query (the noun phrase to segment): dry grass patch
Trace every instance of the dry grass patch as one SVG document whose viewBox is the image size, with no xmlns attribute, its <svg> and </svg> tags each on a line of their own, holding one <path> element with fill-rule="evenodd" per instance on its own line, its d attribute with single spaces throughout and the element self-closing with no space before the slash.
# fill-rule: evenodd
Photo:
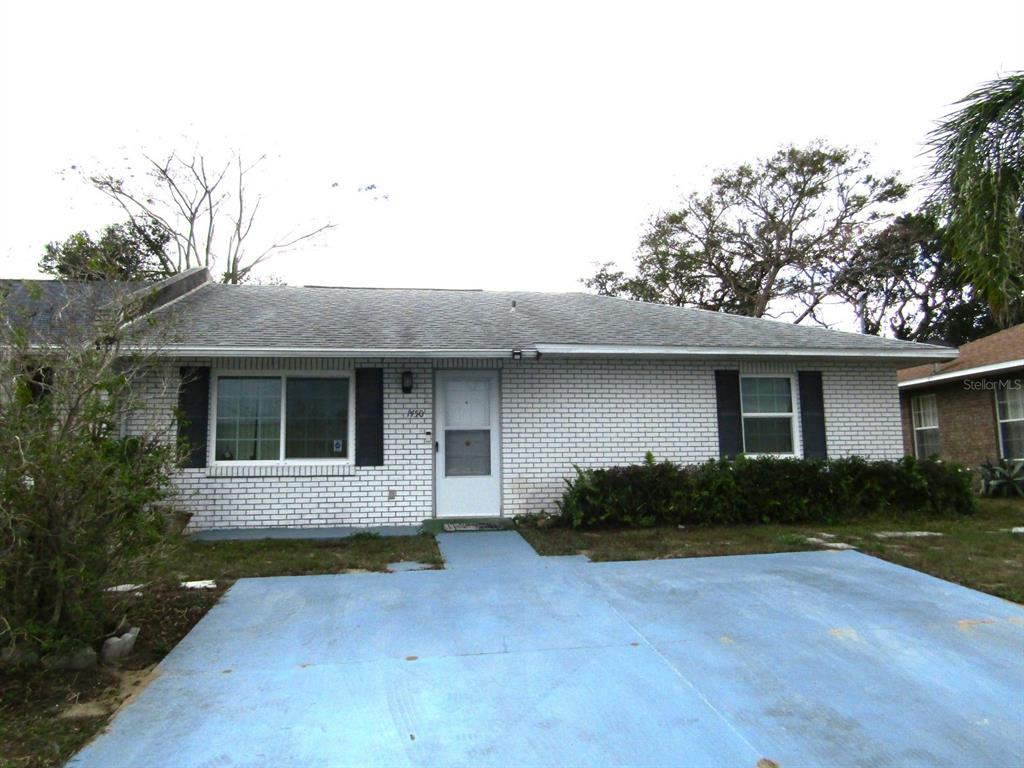
<svg viewBox="0 0 1024 768">
<path fill-rule="evenodd" d="M 542 529 L 524 526 L 519 530 L 541 555 L 585 554 L 598 561 L 755 554 L 821 549 L 825 546 L 808 542 L 809 537 L 849 543 L 862 552 L 1016 602 L 1024 603 L 1024 535 L 1010 533 L 1011 528 L 1024 525 L 1024 500 L 982 500 L 976 515 L 938 519 L 878 518 L 845 525 L 748 525 L 682 529 L 667 527 L 581 531 L 565 527 Z M 881 531 L 903 531 L 922 530 L 942 533 L 941 537 L 879 539 L 874 534 Z"/>
</svg>

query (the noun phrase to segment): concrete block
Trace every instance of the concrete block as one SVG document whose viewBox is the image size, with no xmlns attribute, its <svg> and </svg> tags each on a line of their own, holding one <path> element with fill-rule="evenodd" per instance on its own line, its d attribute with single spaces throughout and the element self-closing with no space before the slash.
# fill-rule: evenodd
<svg viewBox="0 0 1024 768">
<path fill-rule="evenodd" d="M 118 637 L 113 637 L 109 638 L 104 642 L 101 653 L 102 663 L 107 664 L 129 655 L 132 651 L 140 630 L 140 627 L 132 627 L 129 631 Z"/>
</svg>

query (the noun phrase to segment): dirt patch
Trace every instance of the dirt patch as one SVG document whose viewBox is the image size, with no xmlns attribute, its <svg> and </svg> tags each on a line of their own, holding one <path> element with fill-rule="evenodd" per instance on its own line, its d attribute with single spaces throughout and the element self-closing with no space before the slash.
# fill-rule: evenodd
<svg viewBox="0 0 1024 768">
<path fill-rule="evenodd" d="M 159 676 L 155 664 L 141 669 L 106 669 L 116 684 L 108 687 L 97 698 L 81 701 L 75 701 L 59 712 L 56 718 L 67 719 L 109 717 L 135 698 L 154 679 Z"/>
</svg>

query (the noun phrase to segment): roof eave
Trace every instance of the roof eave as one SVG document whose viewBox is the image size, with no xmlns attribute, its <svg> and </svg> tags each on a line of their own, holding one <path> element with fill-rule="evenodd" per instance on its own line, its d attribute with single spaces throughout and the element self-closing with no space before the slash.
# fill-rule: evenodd
<svg viewBox="0 0 1024 768">
<path fill-rule="evenodd" d="M 426 349 L 404 348 L 318 348 L 296 347 L 228 347 L 206 346 L 170 345 L 159 350 L 158 354 L 167 357 L 208 357 L 231 358 L 256 357 L 297 358 L 363 357 L 380 358 L 476 358 L 499 359 L 512 357 L 514 352 L 519 352 L 521 357 L 537 357 L 535 350 L 492 349 L 450 349 L 438 348 Z"/>
<path fill-rule="evenodd" d="M 935 383 L 939 383 L 1003 372 L 1019 368 L 1024 368 L 1024 358 L 1008 361 L 931 375 L 901 382 L 897 385 L 902 389 L 924 386 Z"/>
<path fill-rule="evenodd" d="M 535 344 L 537 352 L 543 355 L 584 357 L 677 358 L 734 358 L 761 357 L 791 359 L 809 359 L 838 358 L 850 360 L 893 360 L 904 366 L 935 361 L 948 361 L 957 357 L 958 351 L 954 348 L 944 348 L 922 345 L 918 348 L 896 349 L 831 349 L 825 348 L 715 347 L 602 345 Z"/>
</svg>

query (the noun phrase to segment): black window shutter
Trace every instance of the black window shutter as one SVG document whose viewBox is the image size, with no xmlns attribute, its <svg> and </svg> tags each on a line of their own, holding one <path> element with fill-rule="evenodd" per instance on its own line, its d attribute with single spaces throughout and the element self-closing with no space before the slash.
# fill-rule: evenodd
<svg viewBox="0 0 1024 768">
<path fill-rule="evenodd" d="M 367 368 L 355 370 L 356 404 L 356 420 L 355 424 L 356 434 L 355 463 L 359 466 L 378 466 L 384 463 L 383 441 L 384 437 L 383 402 L 383 368 Z"/>
<path fill-rule="evenodd" d="M 715 374 L 719 445 L 721 458 L 732 458 L 743 452 L 742 423 L 740 400 L 740 383 L 739 372 L 735 370 L 717 370 Z"/>
<path fill-rule="evenodd" d="M 803 441 L 803 454 L 805 458 L 823 459 L 827 457 L 822 375 L 820 371 L 799 371 L 798 376 L 800 413 Z"/>
<path fill-rule="evenodd" d="M 185 366 L 180 368 L 181 382 L 178 394 L 178 426 L 177 431 L 178 439 L 186 441 L 191 450 L 183 466 L 189 468 L 201 468 L 207 465 L 207 456 L 210 368 Z"/>
</svg>

